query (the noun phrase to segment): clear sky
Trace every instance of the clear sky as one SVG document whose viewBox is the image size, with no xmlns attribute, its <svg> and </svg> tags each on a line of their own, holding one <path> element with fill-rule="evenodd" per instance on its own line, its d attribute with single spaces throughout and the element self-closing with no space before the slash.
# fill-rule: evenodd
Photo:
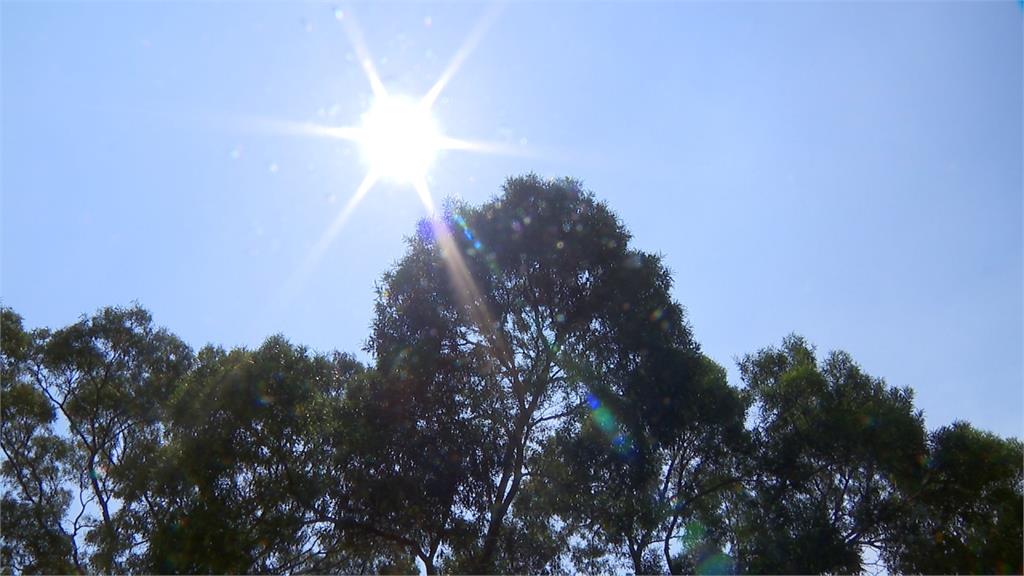
<svg viewBox="0 0 1024 576">
<path fill-rule="evenodd" d="M 703 349 L 736 374 L 733 360 L 796 331 L 824 349 L 845 348 L 870 373 L 915 389 L 930 428 L 961 418 L 1004 435 L 1024 435 L 1024 288 L 1022 284 L 1022 10 L 1016 2 L 780 3 L 511 3 L 499 11 L 434 108 L 446 134 L 502 143 L 517 155 L 445 152 L 429 175 L 432 193 L 479 203 L 496 194 L 506 176 L 527 172 L 579 178 L 620 215 L 641 248 L 663 253 Z M 2 22 L 2 299 L 34 326 L 61 326 L 102 306 L 140 301 L 164 325 L 193 344 L 252 345 L 277 332 L 321 350 L 360 351 L 367 336 L 376 280 L 399 256 L 424 209 L 409 186 L 377 184 L 308 275 L 297 271 L 367 171 L 355 145 L 271 130 L 273 121 L 350 125 L 368 108 L 372 93 L 344 28 L 355 21 L 387 89 L 416 96 L 427 91 L 491 8 L 482 4 L 387 4 L 2 2 Z"/>
</svg>

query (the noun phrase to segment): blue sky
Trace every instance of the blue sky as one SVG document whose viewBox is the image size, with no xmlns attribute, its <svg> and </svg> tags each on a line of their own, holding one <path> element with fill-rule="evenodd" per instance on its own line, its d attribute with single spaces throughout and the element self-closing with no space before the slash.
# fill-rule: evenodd
<svg viewBox="0 0 1024 576">
<path fill-rule="evenodd" d="M 682 3 L 508 4 L 500 11 L 437 104 L 436 115 L 447 134 L 502 143 L 521 154 L 501 156 L 452 151 L 441 156 L 429 179 L 434 194 L 481 202 L 497 193 L 505 177 L 526 172 L 579 178 L 620 215 L 641 248 L 664 254 L 703 349 L 736 374 L 732 360 L 798 331 L 823 349 L 845 348 L 870 373 L 915 389 L 930 428 L 961 418 L 1004 435 L 1024 435 L 1024 287 L 1022 283 L 1022 15 L 1015 2 L 785 3 Z M 2 18 L 2 299 L 35 326 L 60 326 L 102 306 L 139 301 L 190 344 L 254 345 L 277 331 L 317 349 L 361 350 L 371 319 L 374 283 L 399 256 L 424 209 L 406 186 L 377 185 L 312 271 L 290 288 L 290 280 L 366 172 L 350 143 L 285 134 L 267 128 L 268 121 L 354 123 L 370 103 L 371 91 L 342 25 L 356 20 L 388 90 L 417 96 L 427 91 L 490 8 L 480 3 L 341 5 L 318 3 L 4 3 Z"/>
</svg>

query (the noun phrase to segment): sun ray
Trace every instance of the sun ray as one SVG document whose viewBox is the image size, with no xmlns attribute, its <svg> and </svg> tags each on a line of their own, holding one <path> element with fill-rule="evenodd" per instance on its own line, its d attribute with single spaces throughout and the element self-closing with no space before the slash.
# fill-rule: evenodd
<svg viewBox="0 0 1024 576">
<path fill-rule="evenodd" d="M 304 136 L 321 137 L 358 142 L 363 136 L 363 131 L 360 127 L 348 126 L 334 126 L 309 122 L 296 122 L 261 120 L 260 123 L 268 129 L 278 133 Z"/>
<path fill-rule="evenodd" d="M 496 19 L 502 8 L 500 4 L 493 4 L 483 15 L 436 82 L 424 96 L 422 101 L 428 108 L 432 106 L 450 81 L 475 49 L 484 35 Z"/>
<path fill-rule="evenodd" d="M 378 175 L 372 171 L 367 173 L 352 196 L 324 234 L 316 246 L 314 252 L 318 257 L 323 253 L 351 215 L 354 210 L 372 187 L 378 181 Z"/>
<path fill-rule="evenodd" d="M 350 43 L 355 51 L 360 64 L 369 82 L 373 95 L 377 98 L 381 98 L 387 96 L 387 91 L 377 72 L 358 25 L 355 21 L 354 17 L 347 15 L 343 21 L 345 31 Z"/>
<path fill-rule="evenodd" d="M 414 182 L 414 188 L 417 194 L 427 211 L 430 217 L 433 218 L 435 211 L 431 193 L 425 179 L 419 179 Z"/>
<path fill-rule="evenodd" d="M 506 343 L 498 330 L 497 325 L 484 297 L 472 275 L 452 234 L 445 224 L 433 218 L 434 236 L 439 244 L 441 257 L 455 292 L 456 299 L 467 309 L 472 323 L 476 325 L 479 332 L 494 350 L 502 362 L 508 359 Z"/>
<path fill-rule="evenodd" d="M 508 348 L 491 311 L 466 262 L 450 228 L 450 224 L 434 214 L 430 190 L 425 181 L 420 180 L 414 183 L 418 195 L 431 214 L 430 221 L 434 238 L 438 244 L 443 262 L 459 303 L 469 311 L 471 321 L 477 326 L 480 333 L 502 361 L 509 361 Z"/>
<path fill-rule="evenodd" d="M 467 151 L 513 157 L 533 157 L 534 155 L 528 150 L 521 146 L 517 146 L 501 142 L 491 141 L 470 140 L 446 136 L 442 136 L 439 140 L 438 145 L 441 150 Z"/>
<path fill-rule="evenodd" d="M 387 96 L 387 91 L 382 82 L 372 62 L 372 60 L 368 57 L 361 60 L 361 64 L 366 74 L 371 86 L 371 89 L 375 97 L 379 98 Z"/>
<path fill-rule="evenodd" d="M 289 283 L 291 293 L 301 286 L 310 272 L 314 269 L 357 206 L 377 181 L 379 176 L 370 170 L 365 176 L 351 197 L 307 255 L 303 262 Z"/>
</svg>

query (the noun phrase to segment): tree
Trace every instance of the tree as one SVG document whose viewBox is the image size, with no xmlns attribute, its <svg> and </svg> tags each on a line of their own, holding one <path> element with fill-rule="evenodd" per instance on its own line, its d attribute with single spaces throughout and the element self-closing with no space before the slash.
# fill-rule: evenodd
<svg viewBox="0 0 1024 576">
<path fill-rule="evenodd" d="M 69 431 L 73 448 L 69 465 L 73 471 L 88 529 L 84 537 L 92 549 L 90 570 L 120 571 L 138 546 L 145 546 L 149 502 L 127 497 L 132 484 L 146 467 L 148 458 L 159 444 L 163 420 L 163 401 L 191 366 L 192 352 L 179 338 L 153 326 L 150 314 L 139 306 L 128 308 L 104 308 L 94 315 L 55 332 L 40 331 L 29 369 L 35 389 L 43 393 L 62 417 Z M 99 510 L 99 519 L 91 520 L 92 510 Z"/>
<path fill-rule="evenodd" d="M 39 330 L 26 337 L 11 314 L 6 312 L 4 343 L 13 350 L 5 363 L 12 370 L 5 378 L 5 396 L 17 401 L 5 406 L 5 449 L 11 450 L 6 462 L 15 476 L 28 470 L 37 475 L 35 495 L 22 491 L 38 511 L 42 498 L 47 501 L 46 531 L 71 552 L 69 563 L 79 570 L 113 571 L 122 569 L 137 547 L 145 545 L 146 527 L 140 523 L 146 516 L 146 502 L 125 497 L 161 437 L 162 401 L 191 364 L 191 352 L 185 344 L 165 331 L 153 327 L 149 313 L 137 306 L 130 308 L 107 308 L 57 332 Z M 77 484 L 76 514 L 68 530 L 60 525 L 68 509 L 67 488 Z M 58 438 L 51 433 L 53 423 L 59 419 L 71 438 Z M 33 440 L 24 432 L 32 425 L 40 430 Z"/>
<path fill-rule="evenodd" d="M 834 352 L 818 363 L 814 349 L 803 339 L 792 335 L 784 340 L 781 348 L 769 348 L 745 357 L 740 364 L 742 375 L 752 395 L 759 418 L 754 431 L 758 452 L 748 500 L 744 504 L 745 522 L 737 538 L 742 569 L 756 573 L 861 572 L 863 547 L 883 548 L 886 527 L 898 520 L 904 509 L 901 488 L 913 481 L 919 458 L 926 452 L 922 414 L 914 411 L 911 390 L 891 387 L 863 372 L 845 352 Z"/>
<path fill-rule="evenodd" d="M 978 430 L 963 421 L 933 431 L 930 436 L 928 457 L 922 460 L 922 482 L 905 491 L 903 497 L 911 504 L 910 509 L 890 531 L 890 539 L 884 555 L 888 566 L 897 571 L 908 573 L 973 573 L 1018 574 L 1024 572 L 1024 535 L 1021 528 L 1024 515 L 1024 447 L 1017 439 L 1004 439 Z"/>
<path fill-rule="evenodd" d="M 628 248 L 630 237 L 613 214 L 572 180 L 547 181 L 532 176 L 508 180 L 502 196 L 481 207 L 453 206 L 441 220 L 425 224 L 409 242 L 409 253 L 385 278 L 380 290 L 370 350 L 375 353 L 381 378 L 400 383 L 409 412 L 398 413 L 390 425 L 430 430 L 459 439 L 460 454 L 468 450 L 473 465 L 448 469 L 451 503 L 459 513 L 438 515 L 452 519 L 448 525 L 428 528 L 412 519 L 403 525 L 418 526 L 431 542 L 445 541 L 460 516 L 469 518 L 464 527 L 475 530 L 473 539 L 452 552 L 451 567 L 481 573 L 505 569 L 497 564 L 504 530 L 514 515 L 526 480 L 536 473 L 533 465 L 559 426 L 588 412 L 588 397 L 598 395 L 627 407 L 602 441 L 630 446 L 639 458 L 650 458 L 645 420 L 656 428 L 672 409 L 664 400 L 698 376 L 701 356 L 679 305 L 670 297 L 671 279 L 658 257 Z M 660 364 L 674 362 L 670 371 Z M 432 414 L 445 415 L 431 422 Z"/>
<path fill-rule="evenodd" d="M 347 484 L 343 470 L 336 469 L 334 454 L 343 449 L 346 438 L 339 436 L 340 402 L 348 382 L 363 370 L 351 356 L 314 354 L 275 335 L 256 350 L 203 348 L 194 369 L 175 391 L 169 402 L 168 443 L 147 475 L 145 486 L 155 504 L 156 519 L 151 542 L 140 571 L 162 573 L 339 571 L 366 572 L 375 566 L 361 563 L 343 546 L 331 509 L 331 494 Z"/>
<path fill-rule="evenodd" d="M 337 508 L 352 533 L 404 552 L 423 563 L 426 573 L 437 573 L 442 544 L 462 547 L 473 530 L 467 517 L 474 510 L 478 511 L 484 498 L 482 476 L 488 466 L 482 459 L 488 457 L 478 428 L 469 424 L 466 395 L 458 394 L 449 387 L 423 386 L 424 379 L 452 377 L 453 371 L 437 366 L 431 376 L 422 373 L 417 377 L 400 368 L 389 372 L 387 378 L 375 372 L 354 384 L 346 398 L 343 418 L 350 441 L 341 455 L 348 480 L 346 493 L 339 495 Z M 458 380 L 445 380 L 454 385 Z"/>
<path fill-rule="evenodd" d="M 479 207 L 452 203 L 440 217 L 422 222 L 403 257 L 381 280 L 367 350 L 375 355 L 370 368 L 346 354 L 315 352 L 275 335 L 255 349 L 206 346 L 195 353 L 178 338 L 157 326 L 142 307 L 105 308 L 62 329 L 26 331 L 18 314 L 0 306 L 0 481 L 3 485 L 0 572 L 247 573 L 566 573 L 860 572 L 866 547 L 877 550 L 891 572 L 1021 572 L 1024 446 L 956 422 L 927 436 L 911 392 L 868 375 L 843 351 L 818 357 L 812 345 L 795 335 L 739 361 L 744 388 L 730 386 L 724 369 L 700 351 L 681 307 L 671 296 L 672 278 L 658 256 L 638 251 L 616 216 L 573 180 L 509 179 L 502 195 Z"/>
<path fill-rule="evenodd" d="M 577 421 L 568 421 L 555 438 L 556 461 L 564 463 L 565 471 L 555 476 L 560 482 L 548 482 L 552 491 L 564 496 L 563 517 L 572 518 L 588 539 L 603 542 L 606 548 L 621 551 L 636 573 L 691 572 L 713 560 L 721 561 L 726 532 L 721 516 L 724 495 L 740 484 L 747 440 L 744 428 L 745 403 L 738 390 L 728 387 L 724 370 L 710 359 L 666 350 L 667 357 L 655 363 L 665 374 L 637 373 L 635 387 L 645 389 L 643 382 L 659 384 L 660 390 L 647 387 L 646 393 L 659 399 L 663 408 L 650 414 L 637 413 L 623 398 L 601 394 L 587 398 L 591 410 Z M 629 422 L 630 436 L 620 436 L 615 420 Z M 674 374 L 693 374 L 693 379 L 678 379 Z"/>
<path fill-rule="evenodd" d="M 0 329 L 2 348 L 0 352 L 0 385 L 2 389 L 2 402 L 0 406 L 0 444 L 4 457 L 1 473 L 4 488 L 2 501 L 3 533 L 0 548 L 0 566 L 13 572 L 62 573 L 81 572 L 83 567 L 76 549 L 75 534 L 65 531 L 62 521 L 69 508 L 72 494 L 66 485 L 66 464 L 72 447 L 54 432 L 55 411 L 44 394 L 33 386 L 28 377 L 28 362 L 34 347 L 33 337 L 24 331 L 21 317 L 8 308 L 1 308 L 0 313 Z"/>
<path fill-rule="evenodd" d="M 732 494 L 739 489 L 750 471 L 746 470 L 751 448 L 749 434 L 745 427 L 748 405 L 748 400 L 741 391 L 728 386 L 725 369 L 705 356 L 702 363 L 701 375 L 684 394 L 679 394 L 673 407 L 676 425 L 662 448 L 664 461 L 658 498 L 665 510 L 659 531 L 666 568 L 673 574 L 695 573 L 733 572 L 733 560 L 724 553 L 724 548 L 735 548 L 731 527 L 727 525 L 728 505 Z M 683 533 L 678 552 L 674 551 L 673 544 L 680 529 Z"/>
</svg>

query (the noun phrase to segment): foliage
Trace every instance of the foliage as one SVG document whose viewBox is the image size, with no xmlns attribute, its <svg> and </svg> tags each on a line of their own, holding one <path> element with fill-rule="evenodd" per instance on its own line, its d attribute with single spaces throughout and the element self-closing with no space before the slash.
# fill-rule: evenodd
<svg viewBox="0 0 1024 576">
<path fill-rule="evenodd" d="M 673 278 L 658 256 L 637 250 L 616 215 L 573 180 L 509 179 L 501 196 L 479 207 L 452 203 L 440 217 L 422 222 L 402 259 L 382 277 L 367 345 L 373 364 L 365 367 L 350 354 L 314 352 L 275 335 L 254 349 L 207 346 L 196 352 L 154 322 L 142 307 L 104 308 L 61 329 L 27 331 L 16 312 L 0 307 L 0 431 L 2 499 L 1 569 L 13 573 L 565 573 L 761 573 L 860 572 L 869 547 L 895 572 L 1022 572 L 1022 444 L 957 423 L 927 434 L 909 388 L 895 388 L 866 373 L 843 351 L 819 358 L 811 344 L 796 336 L 739 360 L 743 387 L 730 386 L 725 369 L 702 353 L 681 305 L 672 299 Z"/>
<path fill-rule="evenodd" d="M 738 553 L 744 569 L 754 572 L 862 572 L 862 548 L 884 546 L 885 528 L 903 513 L 904 499 L 899 490 L 913 479 L 920 458 L 926 451 L 923 418 L 913 407 L 911 390 L 890 387 L 883 381 L 865 374 L 846 353 L 834 352 L 818 363 L 814 349 L 805 340 L 791 335 L 780 348 L 769 348 L 745 357 L 739 364 L 759 417 L 754 430 L 756 452 Z"/>
<path fill-rule="evenodd" d="M 1 468 L 4 491 L 2 503 L 4 541 L 0 547 L 0 562 L 6 570 L 22 572 L 68 573 L 81 568 L 74 551 L 73 535 L 65 531 L 62 521 L 68 513 L 72 493 L 66 486 L 66 462 L 70 454 L 70 444 L 54 432 L 55 410 L 44 394 L 32 386 L 28 373 L 28 361 L 33 348 L 32 336 L 24 331 L 20 317 L 5 307 L 0 313 L 0 329 L 2 348 L 0 362 L 0 384 L 2 388 L 2 402 L 0 408 L 0 444 L 5 458 Z"/>
<path fill-rule="evenodd" d="M 705 364 L 680 306 L 671 299 L 671 278 L 658 257 L 629 248 L 629 235 L 608 208 L 571 180 L 548 181 L 527 177 L 509 180 L 503 196 L 481 207 L 452 206 L 442 219 L 428 224 L 410 242 L 408 255 L 383 279 L 371 345 L 383 378 L 402 384 L 412 409 L 445 416 L 427 427 L 461 439 L 461 446 L 472 454 L 472 469 L 449 467 L 451 510 L 436 508 L 431 518 L 464 518 L 470 539 L 453 552 L 452 567 L 477 572 L 558 565 L 554 558 L 519 557 L 522 541 L 550 540 L 553 534 L 602 539 L 612 554 L 630 558 L 637 571 L 660 523 L 661 504 L 655 491 L 665 450 L 680 438 L 704 429 L 718 417 L 742 420 L 742 409 L 704 410 L 723 394 L 702 379 Z M 553 458 L 571 469 L 560 477 L 570 478 L 586 497 L 566 498 L 548 511 L 549 522 L 527 521 L 531 514 L 519 516 L 520 498 L 530 484 L 534 493 L 550 483 L 543 474 L 560 463 L 540 464 L 541 458 Z M 448 542 L 445 525 L 430 529 L 435 542 Z M 416 519 L 408 518 L 404 525 L 421 527 Z M 407 427 L 400 416 L 390 424 Z"/>
<path fill-rule="evenodd" d="M 934 573 L 938 572 L 1018 574 L 1023 572 L 1021 546 L 1023 539 L 1021 519 L 1024 515 L 1024 447 L 1018 439 L 1004 439 L 975 429 L 963 421 L 933 431 L 929 440 L 930 452 L 922 461 L 922 482 L 907 491 L 904 497 L 911 505 L 910 510 L 892 530 L 890 547 L 886 550 L 887 562 L 897 570 L 904 572 Z"/>
<path fill-rule="evenodd" d="M 344 355 L 318 356 L 275 335 L 254 351 L 205 348 L 199 352 L 196 366 L 170 399 L 169 441 L 147 478 L 153 501 L 160 503 L 161 519 L 143 565 L 148 572 L 285 572 L 303 569 L 338 570 L 352 567 L 350 556 L 339 553 L 339 543 L 335 541 L 330 507 L 325 502 L 333 484 L 331 471 L 336 465 L 331 452 L 341 431 L 333 424 L 341 413 L 336 401 L 342 398 L 346 382 L 363 369 L 353 358 Z"/>
</svg>

